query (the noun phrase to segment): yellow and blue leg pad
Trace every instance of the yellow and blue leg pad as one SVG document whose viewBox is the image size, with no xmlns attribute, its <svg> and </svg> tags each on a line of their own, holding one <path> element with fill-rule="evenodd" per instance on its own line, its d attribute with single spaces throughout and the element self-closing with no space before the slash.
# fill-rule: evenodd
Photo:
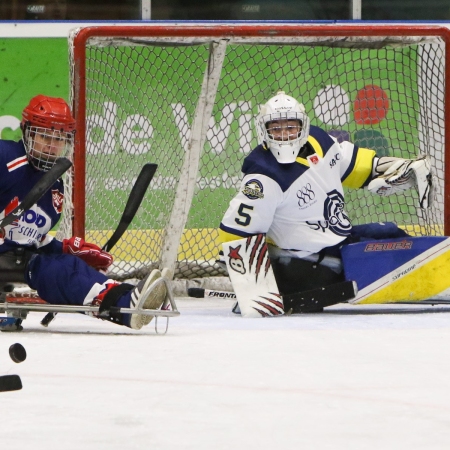
<svg viewBox="0 0 450 450">
<path fill-rule="evenodd" d="M 418 302 L 431 299 L 450 300 L 450 237 L 411 237 L 361 242 L 345 246 L 341 251 L 346 280 L 356 281 L 358 286 L 358 295 L 349 303 L 362 304 L 374 304 L 400 302 Z"/>
</svg>

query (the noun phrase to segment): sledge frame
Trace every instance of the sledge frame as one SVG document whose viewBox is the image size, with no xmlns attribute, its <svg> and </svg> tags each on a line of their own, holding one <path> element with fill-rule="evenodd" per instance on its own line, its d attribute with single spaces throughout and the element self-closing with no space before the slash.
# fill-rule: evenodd
<svg viewBox="0 0 450 450">
<path fill-rule="evenodd" d="M 93 315 L 101 319 L 106 319 L 110 312 L 117 312 L 125 314 L 138 314 L 148 316 L 153 316 L 157 319 L 159 317 L 167 317 L 167 322 L 165 332 L 167 332 L 169 318 L 180 316 L 173 294 L 170 281 L 162 277 L 154 281 L 148 288 L 146 292 L 151 291 L 156 288 L 159 284 L 164 283 L 166 286 L 167 293 L 161 309 L 143 309 L 142 304 L 146 296 L 144 294 L 136 308 L 114 308 L 99 314 L 99 306 L 79 305 L 54 305 L 36 302 L 36 297 L 33 297 L 35 301 L 28 303 L 18 303 L 8 300 L 7 292 L 0 294 L 0 312 L 6 313 L 7 317 L 25 320 L 30 312 L 61 313 L 81 313 Z M 156 332 L 158 332 L 156 320 L 155 325 Z"/>
</svg>

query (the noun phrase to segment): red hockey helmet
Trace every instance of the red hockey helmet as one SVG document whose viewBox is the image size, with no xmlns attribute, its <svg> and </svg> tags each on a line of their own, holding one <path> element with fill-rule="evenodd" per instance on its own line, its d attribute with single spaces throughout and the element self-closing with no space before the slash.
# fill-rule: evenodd
<svg viewBox="0 0 450 450">
<path fill-rule="evenodd" d="M 75 132 L 75 121 L 73 117 L 69 106 L 64 99 L 60 98 L 37 95 L 31 99 L 29 105 L 23 110 L 22 119 L 22 127 L 31 126 L 46 128 L 67 132 Z"/>
<path fill-rule="evenodd" d="M 39 95 L 32 98 L 28 106 L 23 110 L 21 126 L 23 133 L 23 141 L 28 158 L 31 164 L 37 169 L 43 171 L 48 171 L 54 164 L 59 157 L 68 156 L 72 153 L 73 147 L 75 128 L 75 121 L 72 116 L 70 108 L 64 99 Z"/>
</svg>

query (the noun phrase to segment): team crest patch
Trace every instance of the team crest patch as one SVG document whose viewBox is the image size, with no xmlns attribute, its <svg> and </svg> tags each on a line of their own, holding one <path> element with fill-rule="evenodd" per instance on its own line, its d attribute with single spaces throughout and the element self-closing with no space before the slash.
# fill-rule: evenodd
<svg viewBox="0 0 450 450">
<path fill-rule="evenodd" d="M 315 154 L 313 155 L 311 155 L 306 158 L 311 162 L 309 163 L 311 163 L 315 165 L 319 163 L 319 157 Z"/>
<path fill-rule="evenodd" d="M 246 183 L 242 192 L 245 196 L 252 200 L 260 199 L 264 198 L 263 190 L 263 186 L 261 182 L 259 180 L 253 179 L 251 180 L 250 180 Z"/>
<path fill-rule="evenodd" d="M 52 203 L 54 208 L 57 213 L 61 214 L 62 212 L 64 196 L 60 191 L 56 189 L 52 189 Z"/>
</svg>

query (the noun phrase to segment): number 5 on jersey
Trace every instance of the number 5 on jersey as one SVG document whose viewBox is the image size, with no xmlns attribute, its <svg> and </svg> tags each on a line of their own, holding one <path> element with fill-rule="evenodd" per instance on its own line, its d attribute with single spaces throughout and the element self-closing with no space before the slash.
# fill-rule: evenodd
<svg viewBox="0 0 450 450">
<path fill-rule="evenodd" d="M 250 206 L 243 203 L 241 203 L 238 209 L 238 211 L 239 217 L 235 218 L 235 222 L 240 225 L 243 226 L 247 226 L 249 225 L 251 221 L 251 217 L 249 213 L 244 210 L 250 210 L 250 211 L 254 209 L 253 206 Z"/>
</svg>

